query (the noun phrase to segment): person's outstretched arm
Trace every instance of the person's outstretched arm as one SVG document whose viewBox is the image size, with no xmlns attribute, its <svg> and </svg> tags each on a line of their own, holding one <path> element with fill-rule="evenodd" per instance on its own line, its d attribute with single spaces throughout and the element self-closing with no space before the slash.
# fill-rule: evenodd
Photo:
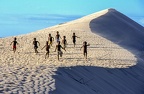
<svg viewBox="0 0 144 94">
<path fill-rule="evenodd" d="M 77 36 L 75 36 L 78 38 L 81 38 Z"/>
<path fill-rule="evenodd" d="M 66 51 L 65 48 L 63 48 L 62 46 L 60 47 Z"/>
<path fill-rule="evenodd" d="M 9 44 L 12 45 L 13 41 Z"/>
<path fill-rule="evenodd" d="M 34 40 L 32 44 L 34 45 Z"/>
<path fill-rule="evenodd" d="M 46 45 L 41 49 L 42 51 L 46 46 Z"/>
<path fill-rule="evenodd" d="M 40 42 L 38 41 L 39 46 L 40 46 Z"/>
<path fill-rule="evenodd" d="M 18 45 L 19 45 L 18 41 L 17 44 Z"/>
<path fill-rule="evenodd" d="M 79 49 L 81 50 L 84 46 L 83 46 Z"/>
</svg>

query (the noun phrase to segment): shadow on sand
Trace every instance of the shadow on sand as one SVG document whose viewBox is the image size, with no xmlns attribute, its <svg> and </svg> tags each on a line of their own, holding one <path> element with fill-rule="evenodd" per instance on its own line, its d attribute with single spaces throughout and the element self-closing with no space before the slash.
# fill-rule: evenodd
<svg viewBox="0 0 144 94">
<path fill-rule="evenodd" d="M 136 56 L 138 64 L 129 68 L 123 68 L 119 69 L 115 68 L 116 69 L 105 68 L 90 66 L 85 66 L 65 67 L 59 67 L 55 73 L 57 74 L 52 76 L 55 80 L 55 90 L 49 92 L 49 94 L 144 94 L 144 64 L 139 57 L 133 50 L 139 51 L 139 52 L 143 50 L 144 42 L 144 28 L 138 24 L 122 14 L 118 12 L 108 12 L 107 14 L 103 15 L 98 18 L 94 19 L 90 22 L 90 27 L 92 32 L 96 33 L 105 38 L 115 43 L 131 52 Z"/>
<path fill-rule="evenodd" d="M 113 69 L 96 67 L 88 66 L 84 66 L 68 67 L 64 67 L 58 68 L 58 69 L 55 73 L 57 74 L 52 76 L 55 80 L 55 87 L 56 89 L 54 91 L 50 91 L 49 94 L 144 94 L 144 68 L 140 66 L 142 65 L 136 64 L 138 65 L 129 68 L 123 69 Z"/>
</svg>

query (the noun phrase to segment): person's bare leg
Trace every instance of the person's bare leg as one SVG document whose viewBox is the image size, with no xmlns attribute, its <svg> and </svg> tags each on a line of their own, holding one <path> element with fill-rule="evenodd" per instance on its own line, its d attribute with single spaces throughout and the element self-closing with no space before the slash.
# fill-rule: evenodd
<svg viewBox="0 0 144 94">
<path fill-rule="evenodd" d="M 14 54 L 16 52 L 16 48 L 13 48 Z"/>
<path fill-rule="evenodd" d="M 85 53 L 83 53 L 84 57 L 85 60 Z"/>
<path fill-rule="evenodd" d="M 38 53 L 38 50 L 36 48 L 36 53 Z"/>
<path fill-rule="evenodd" d="M 46 59 L 47 59 L 47 55 L 48 53 L 46 51 L 45 58 Z"/>
<path fill-rule="evenodd" d="M 34 49 L 35 51 L 36 54 L 36 49 Z"/>
<path fill-rule="evenodd" d="M 45 56 L 45 58 L 49 58 L 49 53 L 47 52 Z"/>
<path fill-rule="evenodd" d="M 59 60 L 59 51 L 58 53 L 58 62 Z"/>
<path fill-rule="evenodd" d="M 87 53 L 85 53 L 86 58 L 87 60 Z"/>
</svg>

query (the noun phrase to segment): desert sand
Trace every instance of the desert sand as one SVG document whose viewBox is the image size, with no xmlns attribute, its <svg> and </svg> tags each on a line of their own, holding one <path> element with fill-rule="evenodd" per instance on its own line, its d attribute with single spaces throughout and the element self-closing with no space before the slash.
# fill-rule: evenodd
<svg viewBox="0 0 144 94">
<path fill-rule="evenodd" d="M 90 24 L 92 20 L 107 14 L 108 13 L 118 12 L 113 9 L 107 9 L 87 16 L 74 21 L 69 22 L 61 24 L 51 27 L 40 30 L 27 34 L 16 36 L 9 37 L 0 39 L 0 93 L 9 94 L 34 94 L 32 93 L 41 94 L 99 94 L 106 94 L 107 91 L 110 91 L 107 94 L 139 94 L 134 92 L 140 90 L 132 90 L 135 88 L 131 86 L 127 89 L 125 84 L 128 83 L 135 79 L 128 80 L 130 79 L 124 79 L 118 82 L 112 86 L 106 82 L 105 83 L 102 77 L 94 76 L 98 78 L 92 86 L 93 90 L 91 89 L 89 90 L 90 86 L 86 85 L 87 87 L 80 86 L 85 84 L 85 79 L 78 78 L 79 83 L 75 82 L 77 77 L 84 73 L 88 73 L 84 70 L 80 70 L 82 67 L 79 66 L 88 67 L 94 70 L 96 70 L 92 68 L 98 68 L 116 70 L 122 69 L 126 70 L 132 67 L 137 66 L 139 59 L 136 52 L 136 54 L 133 53 L 138 49 L 128 49 L 128 46 L 125 47 L 121 46 L 126 44 L 119 45 L 119 40 L 113 41 L 107 38 L 96 32 L 91 28 Z M 56 43 L 56 41 L 54 41 L 53 45 L 50 50 L 50 57 L 47 59 L 45 59 L 45 55 L 46 51 L 41 49 L 45 44 L 48 38 L 48 34 L 51 33 L 54 38 L 58 30 L 61 36 L 61 37 L 66 36 L 68 44 L 65 52 L 63 49 L 63 56 L 58 62 L 57 57 L 57 52 L 54 52 Z M 88 58 L 86 61 L 83 57 L 83 52 L 80 48 L 85 40 L 91 45 L 88 48 Z M 33 38 L 37 38 L 37 40 L 41 43 L 38 49 L 39 53 L 35 55 L 34 51 L 32 41 L 33 43 Z M 13 53 L 12 48 L 10 44 L 14 37 L 17 37 L 18 44 L 16 53 Z M 69 71 L 65 71 L 66 74 L 63 74 L 63 72 L 58 72 L 59 69 L 63 68 L 67 70 L 72 70 L 76 67 L 80 67 L 75 69 L 81 74 L 75 73 L 68 76 Z M 111 82 L 111 83 L 115 83 L 115 79 L 118 80 L 120 75 L 114 76 L 112 72 L 110 78 L 107 73 L 105 75 Z M 73 33 L 74 33 L 81 38 L 77 38 L 76 47 L 73 47 L 72 38 L 71 38 Z M 140 86 L 137 84 L 143 85 L 144 80 L 139 75 L 139 79 L 142 80 L 135 85 L 139 89 Z M 126 89 L 123 91 L 120 89 L 115 89 L 115 87 L 122 87 Z M 103 27 L 99 26 L 97 28 L 105 29 Z M 101 71 L 96 71 L 100 73 L 98 74 L 104 73 Z M 85 74 L 87 80 L 89 76 Z M 75 79 L 71 79 L 67 77 L 73 78 L 74 75 Z M 125 78 L 130 76 L 124 76 L 121 74 Z M 144 70 L 144 67 L 139 70 Z M 114 78 L 112 82 L 112 76 Z M 59 83 L 57 85 L 57 79 Z M 83 87 L 83 91 L 80 90 Z M 95 88 L 98 91 L 94 91 Z M 127 75 L 131 74 L 126 73 Z M 99 80 L 99 82 L 95 83 Z M 120 86 L 116 86 L 120 84 Z M 89 74 L 93 73 L 94 71 Z M 141 75 L 143 74 L 138 73 Z M 134 74 L 137 75 L 137 73 Z M 104 20 L 107 18 L 103 19 Z M 88 70 L 91 71 L 93 70 Z M 141 94 L 143 93 L 138 93 Z"/>
</svg>

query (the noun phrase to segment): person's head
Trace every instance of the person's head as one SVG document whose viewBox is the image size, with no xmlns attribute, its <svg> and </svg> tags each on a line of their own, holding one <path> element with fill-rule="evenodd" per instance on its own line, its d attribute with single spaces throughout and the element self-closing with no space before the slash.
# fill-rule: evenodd
<svg viewBox="0 0 144 94">
<path fill-rule="evenodd" d="M 64 40 L 66 37 L 67 36 L 63 36 Z"/>
<path fill-rule="evenodd" d="M 82 43 L 85 45 L 87 45 L 87 42 L 85 41 Z"/>
<path fill-rule="evenodd" d="M 14 39 L 15 40 L 17 40 L 16 36 Z"/>
<path fill-rule="evenodd" d="M 48 35 L 51 36 L 51 34 Z"/>
<path fill-rule="evenodd" d="M 58 34 L 59 34 L 58 30 L 57 33 Z"/>
<path fill-rule="evenodd" d="M 75 35 L 75 33 L 72 34 Z"/>
<path fill-rule="evenodd" d="M 36 41 L 36 38 L 34 38 L 34 41 Z"/>
</svg>

